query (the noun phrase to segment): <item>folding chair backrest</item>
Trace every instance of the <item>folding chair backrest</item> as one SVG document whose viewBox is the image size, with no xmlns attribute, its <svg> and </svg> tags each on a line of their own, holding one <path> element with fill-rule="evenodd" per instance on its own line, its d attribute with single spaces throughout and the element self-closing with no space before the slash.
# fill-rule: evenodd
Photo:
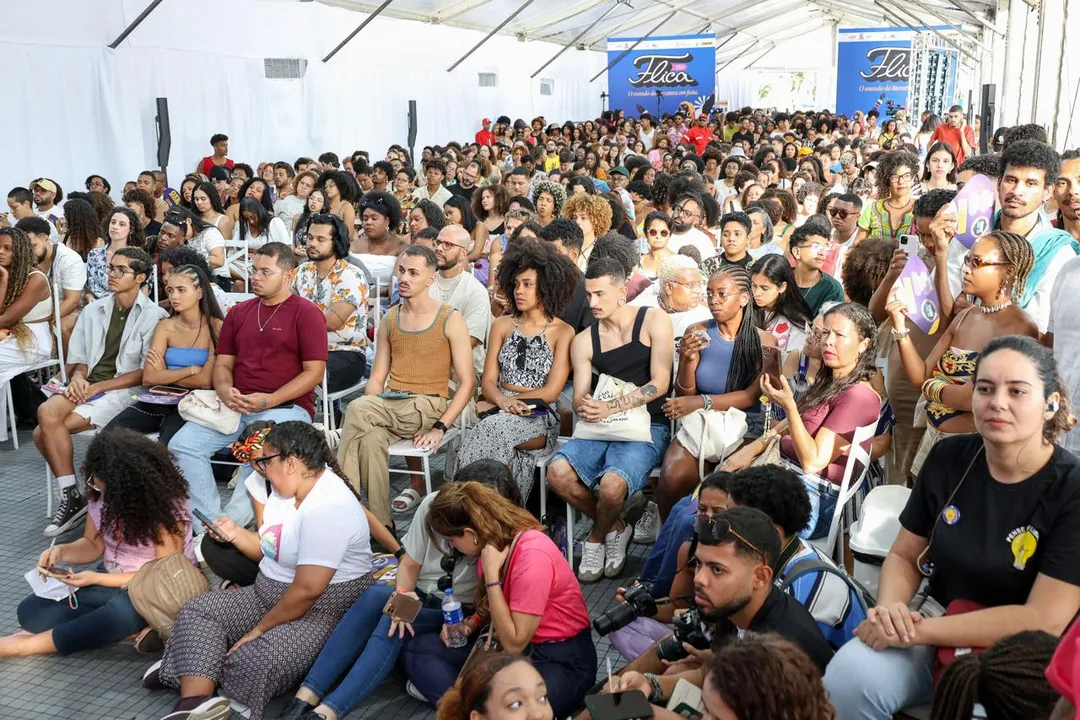
<svg viewBox="0 0 1080 720">
<path fill-rule="evenodd" d="M 872 423 L 858 427 L 854 431 L 840 488 L 839 495 L 830 525 L 830 529 L 825 547 L 832 557 L 836 557 L 841 524 L 844 514 L 844 509 L 858 491 L 871 463 L 870 448 L 863 448 L 864 444 L 872 447 L 872 440 L 875 435 L 878 422 L 876 418 Z M 860 468 L 856 474 L 856 464 Z"/>
</svg>

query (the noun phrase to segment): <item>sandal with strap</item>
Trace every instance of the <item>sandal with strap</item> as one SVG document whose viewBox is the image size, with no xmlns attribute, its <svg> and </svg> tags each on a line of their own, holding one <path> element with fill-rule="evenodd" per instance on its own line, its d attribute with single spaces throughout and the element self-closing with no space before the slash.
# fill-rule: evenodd
<svg viewBox="0 0 1080 720">
<path fill-rule="evenodd" d="M 396 513 L 404 513 L 413 509 L 420 501 L 422 496 L 415 490 L 411 488 L 408 488 L 394 498 L 391 504 L 392 510 Z"/>
</svg>

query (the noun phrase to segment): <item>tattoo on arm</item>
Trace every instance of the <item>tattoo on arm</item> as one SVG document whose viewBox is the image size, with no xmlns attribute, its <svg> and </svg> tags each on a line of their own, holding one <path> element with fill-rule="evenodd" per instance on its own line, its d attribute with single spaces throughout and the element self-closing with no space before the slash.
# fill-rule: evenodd
<svg viewBox="0 0 1080 720">
<path fill-rule="evenodd" d="M 607 408 L 614 412 L 618 412 L 635 408 L 648 402 L 655 397 L 658 393 L 656 386 L 651 384 L 647 384 L 635 392 L 606 402 Z"/>
</svg>

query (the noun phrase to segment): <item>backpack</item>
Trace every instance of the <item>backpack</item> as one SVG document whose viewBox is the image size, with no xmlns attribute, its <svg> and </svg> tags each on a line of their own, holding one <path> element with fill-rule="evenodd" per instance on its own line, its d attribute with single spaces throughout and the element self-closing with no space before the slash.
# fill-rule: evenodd
<svg viewBox="0 0 1080 720">
<path fill-rule="evenodd" d="M 875 596 L 864 586 L 841 569 L 818 558 L 807 558 L 796 563 L 789 568 L 788 572 L 778 577 L 776 581 L 778 588 L 785 592 L 790 592 L 795 581 L 804 576 L 814 573 L 836 576 L 844 582 L 849 592 L 849 599 L 854 597 L 855 605 L 838 624 L 834 625 L 826 621 L 815 618 L 825 637 L 834 648 L 839 648 L 853 637 L 855 629 L 867 615 L 868 609 L 876 604 Z M 804 606 L 813 614 L 813 609 L 807 602 Z"/>
</svg>

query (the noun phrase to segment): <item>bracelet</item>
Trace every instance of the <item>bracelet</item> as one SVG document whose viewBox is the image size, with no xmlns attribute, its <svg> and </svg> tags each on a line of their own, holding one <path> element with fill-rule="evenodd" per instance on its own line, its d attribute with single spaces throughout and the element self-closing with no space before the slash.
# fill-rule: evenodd
<svg viewBox="0 0 1080 720">
<path fill-rule="evenodd" d="M 928 400 L 937 404 L 942 404 L 941 396 L 942 392 L 950 383 L 940 378 L 933 377 L 926 380 L 921 387 L 922 393 L 926 396 Z"/>
<path fill-rule="evenodd" d="M 895 327 L 891 329 L 891 333 L 896 340 L 899 341 L 909 336 L 910 330 L 906 328 L 899 330 Z"/>
<path fill-rule="evenodd" d="M 650 703 L 657 703 L 661 701 L 662 689 L 658 676 L 650 672 L 646 672 L 642 674 L 649 683 L 651 687 L 651 691 L 648 699 Z"/>
<path fill-rule="evenodd" d="M 473 621 L 477 629 L 483 625 L 482 620 L 478 614 L 475 613 L 469 617 L 466 621 Z"/>
<path fill-rule="evenodd" d="M 394 553 L 394 557 L 400 561 L 402 557 L 406 554 L 406 549 L 402 546 L 397 549 Z"/>
<path fill-rule="evenodd" d="M 499 581 L 494 581 L 485 584 L 485 588 L 490 588 L 498 586 L 501 587 L 503 582 Z"/>
</svg>

